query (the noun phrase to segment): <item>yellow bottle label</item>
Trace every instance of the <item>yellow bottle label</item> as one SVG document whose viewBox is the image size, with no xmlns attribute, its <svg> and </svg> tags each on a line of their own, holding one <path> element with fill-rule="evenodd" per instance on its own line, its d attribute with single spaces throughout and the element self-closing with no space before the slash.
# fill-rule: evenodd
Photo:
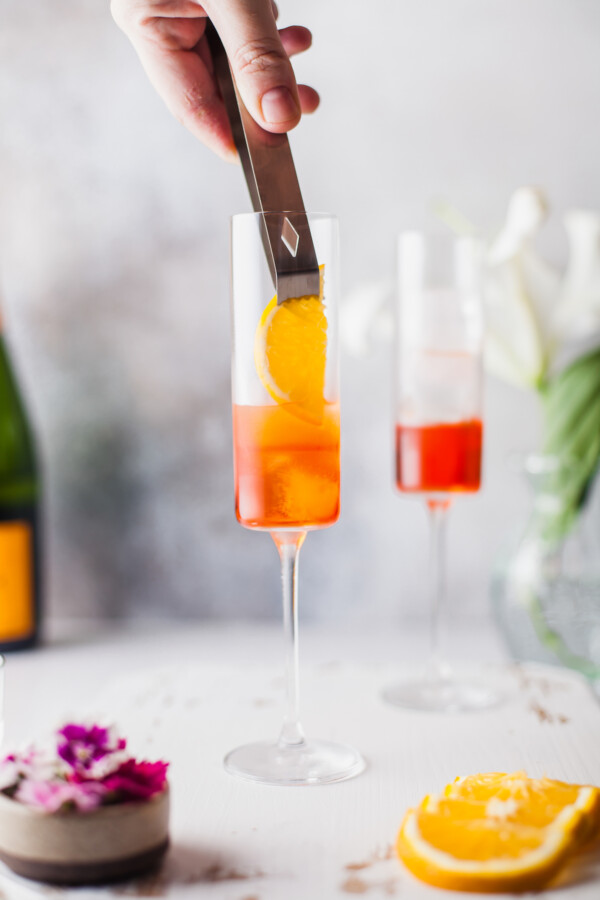
<svg viewBox="0 0 600 900">
<path fill-rule="evenodd" d="M 30 636 L 34 629 L 34 614 L 32 564 L 33 560 L 33 545 L 31 527 L 28 523 L 20 521 L 0 522 L 0 642 L 21 640 Z"/>
</svg>

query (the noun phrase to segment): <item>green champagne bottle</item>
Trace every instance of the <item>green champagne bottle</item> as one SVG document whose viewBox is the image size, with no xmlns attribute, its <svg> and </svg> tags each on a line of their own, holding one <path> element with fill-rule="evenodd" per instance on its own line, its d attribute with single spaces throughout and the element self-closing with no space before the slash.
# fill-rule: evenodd
<svg viewBox="0 0 600 900">
<path fill-rule="evenodd" d="M 30 647 L 38 640 L 41 601 L 40 594 L 40 527 L 39 516 L 40 484 L 34 439 L 3 336 L 0 321 L 0 651 Z"/>
</svg>

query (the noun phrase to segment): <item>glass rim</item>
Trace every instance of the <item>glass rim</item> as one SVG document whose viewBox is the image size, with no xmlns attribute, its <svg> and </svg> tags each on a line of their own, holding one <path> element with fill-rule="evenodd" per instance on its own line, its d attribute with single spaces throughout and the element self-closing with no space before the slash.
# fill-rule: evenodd
<svg viewBox="0 0 600 900">
<path fill-rule="evenodd" d="M 305 214 L 310 219 L 326 220 L 337 221 L 339 217 L 335 214 L 321 211 L 312 212 L 309 210 L 293 210 L 288 209 L 284 210 L 271 210 L 263 212 L 249 212 L 235 213 L 229 216 L 231 222 L 245 219 L 250 220 L 262 217 Z"/>
</svg>

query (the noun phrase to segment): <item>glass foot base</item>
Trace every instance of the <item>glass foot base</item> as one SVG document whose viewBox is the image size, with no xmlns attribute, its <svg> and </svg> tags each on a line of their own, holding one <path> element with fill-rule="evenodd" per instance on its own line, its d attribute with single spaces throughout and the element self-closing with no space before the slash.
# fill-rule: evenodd
<svg viewBox="0 0 600 900">
<path fill-rule="evenodd" d="M 249 780 L 267 784 L 287 786 L 328 784 L 349 779 L 361 773 L 365 767 L 364 761 L 358 752 L 349 746 L 326 741 L 308 741 L 296 746 L 264 741 L 245 745 L 230 752 L 224 759 L 224 767 L 230 774 Z"/>
<path fill-rule="evenodd" d="M 469 681 L 450 677 L 446 679 L 406 681 L 389 686 L 382 693 L 383 699 L 392 705 L 404 708 L 432 712 L 448 713 L 481 711 L 497 706 L 502 700 L 502 694 L 491 685 L 486 684 L 484 679 Z"/>
</svg>

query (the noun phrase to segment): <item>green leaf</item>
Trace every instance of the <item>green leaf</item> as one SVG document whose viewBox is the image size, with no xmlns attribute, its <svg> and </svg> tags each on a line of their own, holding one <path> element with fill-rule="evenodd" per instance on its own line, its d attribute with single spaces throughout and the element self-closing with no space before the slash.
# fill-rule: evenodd
<svg viewBox="0 0 600 900">
<path fill-rule="evenodd" d="M 545 446 L 548 453 L 555 453 L 564 450 L 563 442 L 568 438 L 571 430 L 586 412 L 594 410 L 594 399 L 600 395 L 600 355 L 595 364 L 582 367 L 575 364 L 567 369 L 551 383 L 545 394 L 545 411 L 546 423 Z M 556 445 L 557 451 L 553 450 Z"/>
<path fill-rule="evenodd" d="M 573 362 L 548 384 L 543 394 L 545 421 L 545 431 L 544 454 L 556 457 L 559 464 L 549 487 L 558 502 L 556 512 L 548 518 L 544 535 L 548 540 L 559 541 L 567 535 L 577 518 L 578 513 L 586 498 L 600 461 L 600 347 Z"/>
</svg>

